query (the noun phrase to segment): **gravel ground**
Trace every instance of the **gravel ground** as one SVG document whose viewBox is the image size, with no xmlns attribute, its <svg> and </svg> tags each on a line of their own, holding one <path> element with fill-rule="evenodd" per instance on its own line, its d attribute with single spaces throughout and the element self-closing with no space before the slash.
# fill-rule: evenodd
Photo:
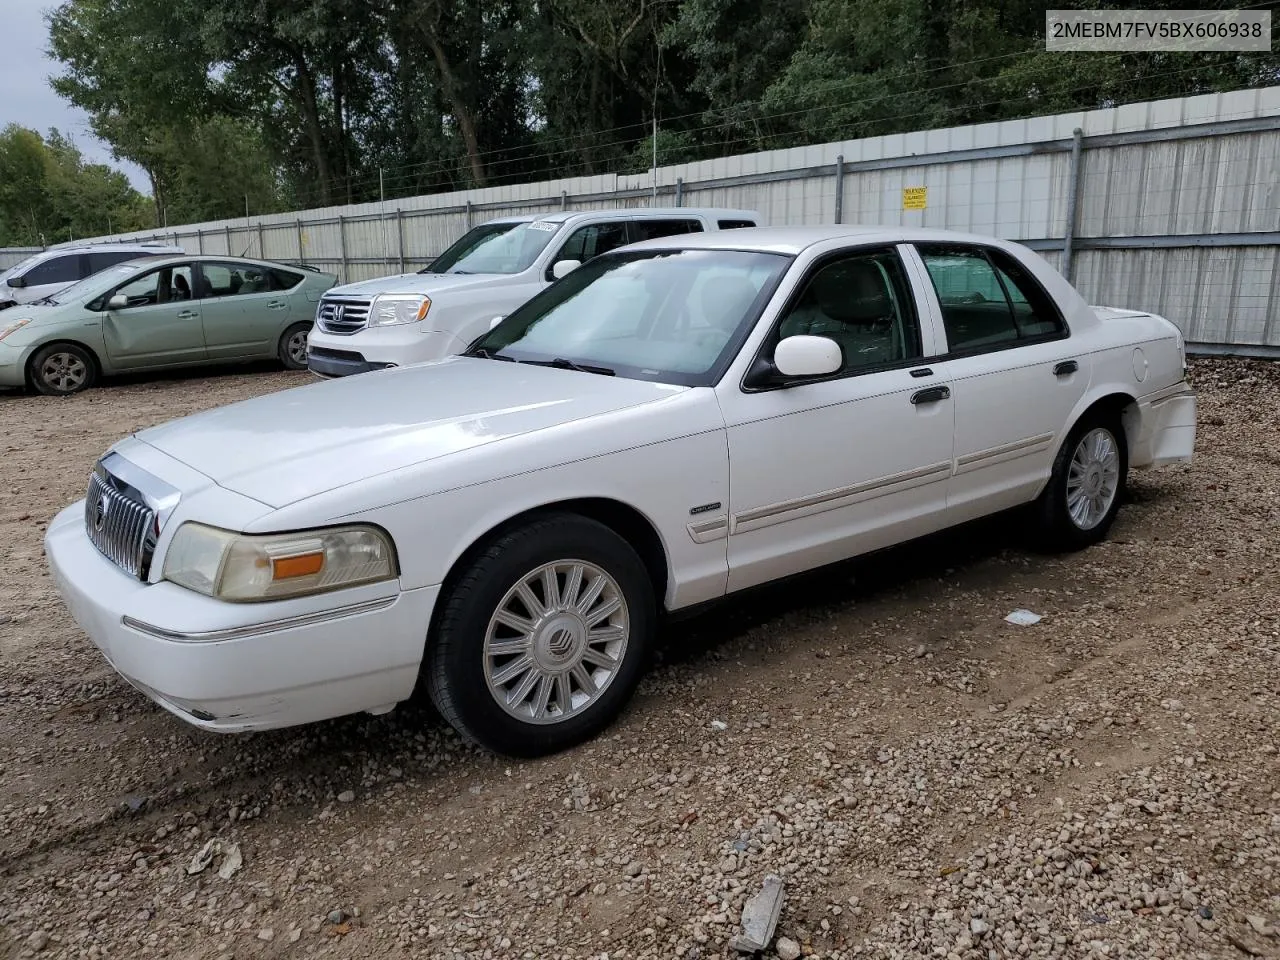
<svg viewBox="0 0 1280 960">
<path fill-rule="evenodd" d="M 117 679 L 62 610 L 43 562 L 40 536 L 56 509 L 80 497 L 92 460 L 121 434 L 183 413 L 307 382 L 307 375 L 260 370 L 113 384 L 70 399 L 0 396 L 0 731 L 0 956 L 159 957 L 681 958 L 726 958 L 743 903 L 771 872 L 786 880 L 776 956 L 993 958 L 1032 957 L 1280 957 L 1280 592 L 1275 559 L 1280 526 L 1280 364 L 1196 361 L 1202 434 L 1196 462 L 1133 475 L 1132 496 L 1106 544 L 1072 557 L 1043 557 L 1022 550 L 1010 520 L 987 522 L 769 591 L 665 631 L 660 662 L 621 721 L 598 741 L 551 759 L 516 763 L 467 747 L 423 706 L 274 733 L 229 737 L 200 733 L 161 711 Z M 1002 617 L 1022 606 L 1045 616 L 1036 626 L 1010 626 Z M 213 840 L 211 865 L 191 874 L 192 859 Z"/>
</svg>

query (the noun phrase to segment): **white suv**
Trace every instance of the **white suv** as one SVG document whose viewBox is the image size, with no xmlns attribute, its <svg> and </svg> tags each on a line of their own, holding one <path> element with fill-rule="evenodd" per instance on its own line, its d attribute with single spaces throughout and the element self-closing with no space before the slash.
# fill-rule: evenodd
<svg viewBox="0 0 1280 960">
<path fill-rule="evenodd" d="M 761 225 L 758 213 L 744 209 L 682 208 L 627 208 L 498 218 L 474 227 L 421 271 L 333 287 L 323 295 L 308 342 L 308 368 L 318 376 L 335 377 L 431 360 L 462 352 L 494 322 L 585 261 L 626 244 L 664 236 Z"/>
<path fill-rule="evenodd" d="M 184 255 L 183 247 L 154 242 L 104 243 L 64 245 L 47 249 L 28 258 L 0 273 L 0 309 L 41 300 L 78 281 L 124 261 L 145 257 Z"/>
</svg>

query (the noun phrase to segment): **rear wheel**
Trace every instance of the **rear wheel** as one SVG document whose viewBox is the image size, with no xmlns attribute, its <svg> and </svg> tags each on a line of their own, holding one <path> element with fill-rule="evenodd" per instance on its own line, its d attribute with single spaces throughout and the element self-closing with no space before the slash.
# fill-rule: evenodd
<svg viewBox="0 0 1280 960">
<path fill-rule="evenodd" d="M 97 367 L 95 359 L 85 348 L 69 343 L 57 343 L 44 347 L 34 355 L 27 371 L 32 384 L 42 395 L 61 396 L 77 393 L 92 386 L 97 378 Z"/>
<path fill-rule="evenodd" d="M 575 514 L 563 513 L 537 520 L 499 536 L 469 562 L 442 600 L 442 611 L 424 662 L 425 681 L 434 706 L 463 736 L 495 752 L 528 757 L 559 751 L 592 737 L 615 719 L 632 695 L 648 657 L 656 622 L 654 591 L 644 564 L 629 544 L 608 527 Z"/>
<path fill-rule="evenodd" d="M 1034 506 L 1040 542 L 1047 548 L 1057 550 L 1077 550 L 1098 543 L 1105 538 L 1118 512 L 1125 486 L 1128 464 L 1125 435 L 1119 418 L 1113 414 L 1099 412 L 1085 417 L 1073 428 L 1058 454 L 1049 483 Z"/>
<path fill-rule="evenodd" d="M 287 328 L 281 336 L 278 347 L 278 356 L 280 361 L 286 369 L 299 370 L 307 368 L 307 345 L 311 324 L 307 323 L 297 323 Z"/>
</svg>

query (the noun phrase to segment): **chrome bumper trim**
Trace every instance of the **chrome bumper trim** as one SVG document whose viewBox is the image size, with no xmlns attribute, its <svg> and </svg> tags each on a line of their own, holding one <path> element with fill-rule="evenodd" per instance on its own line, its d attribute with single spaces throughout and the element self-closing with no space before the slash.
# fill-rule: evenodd
<svg viewBox="0 0 1280 960">
<path fill-rule="evenodd" d="M 395 603 L 398 596 L 370 600 L 324 611 L 255 624 L 209 631 L 189 632 L 171 630 L 153 625 L 124 615 L 120 622 L 127 628 L 167 641 L 200 643 L 234 640 L 306 626 L 384 609 Z"/>
</svg>

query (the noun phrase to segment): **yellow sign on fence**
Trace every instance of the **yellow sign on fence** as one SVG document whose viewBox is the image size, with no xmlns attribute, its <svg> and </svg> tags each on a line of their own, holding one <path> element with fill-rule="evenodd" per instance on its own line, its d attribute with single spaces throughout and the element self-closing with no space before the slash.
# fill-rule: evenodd
<svg viewBox="0 0 1280 960">
<path fill-rule="evenodd" d="M 921 210 L 926 209 L 927 203 L 927 187 L 923 186 L 916 187 L 905 187 L 902 191 L 902 204 L 904 210 Z"/>
</svg>

